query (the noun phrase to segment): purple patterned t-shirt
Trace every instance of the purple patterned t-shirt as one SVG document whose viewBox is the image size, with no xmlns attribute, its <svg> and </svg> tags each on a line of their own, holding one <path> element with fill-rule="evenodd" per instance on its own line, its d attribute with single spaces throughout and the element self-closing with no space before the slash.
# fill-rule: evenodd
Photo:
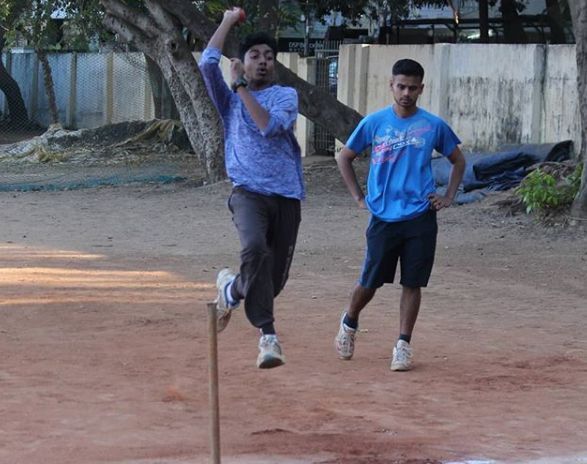
<svg viewBox="0 0 587 464">
<path fill-rule="evenodd" d="M 301 157 L 301 151 L 293 132 L 298 113 L 298 98 L 296 90 L 290 87 L 274 85 L 262 90 L 251 92 L 261 106 L 269 112 L 270 117 L 268 126 L 263 131 L 258 128 L 238 95 L 230 90 L 224 79 L 219 66 L 222 51 L 208 46 L 203 52 L 199 66 L 205 81 L 210 96 L 218 110 L 224 124 L 225 138 L 225 161 L 227 173 L 233 184 L 254 192 L 266 195 L 275 195 L 302 200 L 305 196 Z"/>
</svg>

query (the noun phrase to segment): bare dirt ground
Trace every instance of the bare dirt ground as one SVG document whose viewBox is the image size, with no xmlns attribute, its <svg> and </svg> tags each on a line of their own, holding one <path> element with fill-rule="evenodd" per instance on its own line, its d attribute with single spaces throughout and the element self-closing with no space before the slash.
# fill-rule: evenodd
<svg viewBox="0 0 587 464">
<path fill-rule="evenodd" d="M 257 334 L 239 311 L 219 338 L 221 419 L 223 462 L 238 464 L 351 464 L 479 462 L 587 463 L 587 242 L 585 224 L 579 221 L 569 228 L 539 226 L 525 216 L 509 216 L 494 206 L 495 196 L 475 204 L 451 208 L 439 215 L 440 231 L 436 266 L 424 299 L 414 339 L 416 369 L 401 374 L 388 370 L 392 345 L 398 331 L 398 286 L 384 286 L 364 314 L 353 361 L 338 361 L 332 348 L 338 320 L 361 265 L 367 214 L 356 209 L 343 187 L 332 161 L 321 161 L 307 173 L 308 193 L 291 279 L 277 304 L 278 329 L 288 361 L 284 367 L 266 372 L 255 369 Z M 0 464 L 176 464 L 209 462 L 206 303 L 215 297 L 214 280 L 218 268 L 237 264 L 238 243 L 226 206 L 229 184 L 198 188 L 180 184 L 163 186 L 115 187 L 59 192 L 0 193 Z"/>
</svg>

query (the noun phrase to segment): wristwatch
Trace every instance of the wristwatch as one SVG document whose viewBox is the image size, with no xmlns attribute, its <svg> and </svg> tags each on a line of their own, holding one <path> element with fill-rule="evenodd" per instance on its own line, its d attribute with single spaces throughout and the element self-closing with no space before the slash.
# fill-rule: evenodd
<svg viewBox="0 0 587 464">
<path fill-rule="evenodd" d="M 231 83 L 231 87 L 232 91 L 236 93 L 239 87 L 247 87 L 248 83 L 244 76 L 241 76 Z"/>
</svg>

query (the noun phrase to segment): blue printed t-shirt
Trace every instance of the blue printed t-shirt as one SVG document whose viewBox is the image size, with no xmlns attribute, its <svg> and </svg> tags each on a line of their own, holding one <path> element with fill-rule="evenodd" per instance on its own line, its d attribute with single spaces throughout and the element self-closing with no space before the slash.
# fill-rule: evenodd
<svg viewBox="0 0 587 464">
<path fill-rule="evenodd" d="M 427 211 L 430 207 L 428 196 L 436 191 L 431 164 L 433 149 L 445 156 L 450 156 L 460 141 L 448 125 L 440 118 L 420 108 L 411 117 L 403 118 L 396 115 L 394 108 L 390 106 L 365 117 L 356 128 L 346 143 L 346 147 L 358 154 L 371 146 L 371 162 L 367 185 L 366 205 L 372 214 L 383 221 L 394 222 L 413 218 Z"/>
<path fill-rule="evenodd" d="M 230 90 L 224 79 L 219 66 L 221 50 L 209 47 L 204 50 L 200 62 L 200 67 L 209 95 L 217 108 L 224 124 L 225 140 L 225 162 L 227 173 L 233 184 L 254 192 L 271 196 L 275 195 L 302 200 L 305 195 L 301 157 L 301 151 L 293 132 L 298 113 L 298 98 L 296 90 L 290 87 L 274 85 L 259 91 L 250 91 L 259 103 L 270 115 L 268 126 L 263 131 L 258 128 L 239 96 Z"/>
</svg>

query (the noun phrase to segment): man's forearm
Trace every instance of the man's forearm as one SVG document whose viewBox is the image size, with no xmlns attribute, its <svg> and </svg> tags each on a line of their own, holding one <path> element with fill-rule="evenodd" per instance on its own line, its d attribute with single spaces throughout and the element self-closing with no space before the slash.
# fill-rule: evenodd
<svg viewBox="0 0 587 464">
<path fill-rule="evenodd" d="M 225 20 L 223 20 L 214 33 L 210 39 L 208 43 L 208 47 L 216 48 L 222 51 L 224 44 L 226 38 L 232 26 L 230 23 Z"/>
<path fill-rule="evenodd" d="M 345 158 L 338 158 L 336 160 L 344 182 L 354 200 L 358 202 L 364 199 L 364 194 L 358 182 L 355 171 L 352 165 L 352 160 Z"/>
<path fill-rule="evenodd" d="M 258 102 L 245 87 L 239 87 L 237 91 L 242 101 L 258 128 L 262 131 L 266 129 L 269 123 L 270 115 Z"/>
<path fill-rule="evenodd" d="M 458 163 L 454 163 L 452 167 L 446 192 L 446 196 L 452 201 L 455 197 L 459 186 L 464 176 L 465 164 L 463 161 Z"/>
</svg>

